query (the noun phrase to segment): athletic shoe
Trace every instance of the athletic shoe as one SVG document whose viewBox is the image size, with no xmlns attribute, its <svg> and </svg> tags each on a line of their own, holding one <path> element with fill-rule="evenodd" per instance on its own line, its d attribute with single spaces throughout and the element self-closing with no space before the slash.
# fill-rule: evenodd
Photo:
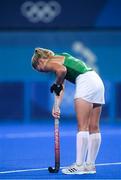
<svg viewBox="0 0 121 180">
<path fill-rule="evenodd" d="M 95 174 L 96 172 L 96 168 L 94 164 L 86 164 L 85 167 L 86 174 Z"/>
<path fill-rule="evenodd" d="M 63 169 L 62 168 L 62 173 L 65 174 L 83 174 L 87 173 L 85 170 L 85 166 L 83 165 L 78 165 L 75 163 L 70 166 Z"/>
</svg>

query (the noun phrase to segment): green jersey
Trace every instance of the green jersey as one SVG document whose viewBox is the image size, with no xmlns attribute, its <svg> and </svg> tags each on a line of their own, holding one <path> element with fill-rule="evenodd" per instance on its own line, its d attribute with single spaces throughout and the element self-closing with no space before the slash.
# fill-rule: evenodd
<svg viewBox="0 0 121 180">
<path fill-rule="evenodd" d="M 89 67 L 81 60 L 74 57 L 67 53 L 63 53 L 59 54 L 55 54 L 57 55 L 61 55 L 65 57 L 64 62 L 64 64 L 63 64 L 66 68 L 67 69 L 67 73 L 65 77 L 65 79 L 69 80 L 70 82 L 75 83 L 75 81 L 78 75 L 83 74 L 89 71 L 92 71 L 93 69 Z"/>
</svg>

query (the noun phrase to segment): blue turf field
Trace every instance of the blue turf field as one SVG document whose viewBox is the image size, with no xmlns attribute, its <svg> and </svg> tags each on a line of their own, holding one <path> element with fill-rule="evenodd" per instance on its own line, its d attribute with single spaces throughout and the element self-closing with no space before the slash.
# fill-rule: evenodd
<svg viewBox="0 0 121 180">
<path fill-rule="evenodd" d="M 62 175 L 61 171 L 57 174 L 51 174 L 47 171 L 47 167 L 54 165 L 54 148 L 53 131 L 53 127 L 54 123 L 51 119 L 50 122 L 46 121 L 39 124 L 23 125 L 0 125 L 0 179 L 121 179 L 121 125 L 101 125 L 102 138 L 102 142 L 99 154 L 97 160 L 97 171 L 96 175 Z M 71 123 L 68 120 L 66 123 L 62 122 L 60 124 L 61 148 L 61 167 L 69 165 L 75 161 L 75 154 L 76 132 L 76 122 Z"/>
</svg>

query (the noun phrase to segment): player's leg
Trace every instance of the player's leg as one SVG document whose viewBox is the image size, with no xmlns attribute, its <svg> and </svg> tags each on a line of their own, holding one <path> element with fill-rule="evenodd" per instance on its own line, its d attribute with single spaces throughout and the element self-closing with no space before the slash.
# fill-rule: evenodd
<svg viewBox="0 0 121 180">
<path fill-rule="evenodd" d="M 89 130 L 90 134 L 95 133 L 96 133 L 100 132 L 99 121 L 100 121 L 100 117 L 102 109 L 102 105 L 100 104 L 93 104 L 92 114 L 91 112 L 90 117 Z"/>
<path fill-rule="evenodd" d="M 78 130 L 76 144 L 76 163 L 71 166 L 68 167 L 62 170 L 63 173 L 68 174 L 84 174 L 85 172 L 85 166 L 84 168 L 85 159 L 87 151 L 88 146 L 89 132 L 89 120 L 90 116 L 93 106 L 93 104 L 86 101 L 80 98 L 76 99 L 75 100 L 75 108 L 77 117 L 78 125 Z"/>
<path fill-rule="evenodd" d="M 76 156 L 76 162 L 78 165 L 83 164 L 84 164 L 87 151 L 89 135 L 89 123 L 91 112 L 92 112 L 93 104 L 86 101 L 80 98 L 75 100 L 75 108 L 77 117 L 78 125 L 77 142 L 76 149 L 77 153 L 76 151 L 77 158 Z"/>
<path fill-rule="evenodd" d="M 99 127 L 99 123 L 102 106 L 98 104 L 94 104 L 92 112 L 90 116 L 89 133 L 90 131 L 89 139 L 88 152 L 87 156 L 87 160 L 86 165 L 87 163 L 87 169 L 88 173 L 96 173 L 95 164 L 96 159 L 98 154 L 101 142 L 101 136 Z"/>
</svg>

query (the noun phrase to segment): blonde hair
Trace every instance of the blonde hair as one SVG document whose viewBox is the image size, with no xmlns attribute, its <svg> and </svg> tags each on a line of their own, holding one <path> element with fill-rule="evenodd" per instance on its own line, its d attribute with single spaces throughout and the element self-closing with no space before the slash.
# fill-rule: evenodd
<svg viewBox="0 0 121 180">
<path fill-rule="evenodd" d="M 40 48 L 35 48 L 35 51 L 33 56 L 32 57 L 32 64 L 33 68 L 35 68 L 36 69 L 38 65 L 38 58 L 45 58 L 43 59 L 49 58 L 53 56 L 54 56 L 54 52 L 48 49 Z"/>
<path fill-rule="evenodd" d="M 54 52 L 48 49 L 40 48 L 35 48 L 35 54 L 37 54 L 39 58 L 48 58 L 54 56 Z"/>
</svg>

